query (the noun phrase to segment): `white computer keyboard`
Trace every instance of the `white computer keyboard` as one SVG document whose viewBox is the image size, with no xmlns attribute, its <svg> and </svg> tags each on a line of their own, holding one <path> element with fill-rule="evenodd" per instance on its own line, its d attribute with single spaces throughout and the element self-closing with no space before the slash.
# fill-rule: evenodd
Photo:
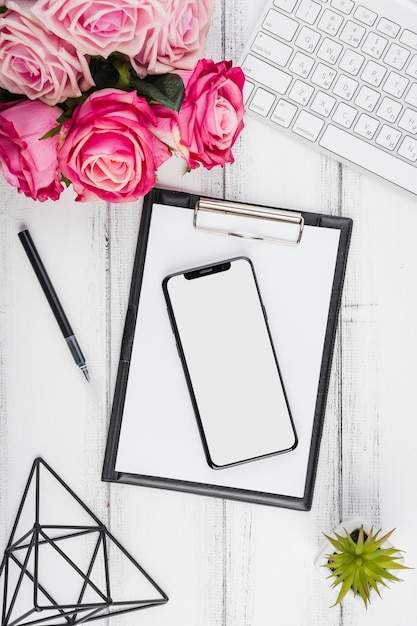
<svg viewBox="0 0 417 626">
<path fill-rule="evenodd" d="M 417 3 L 413 0 L 377 2 L 372 8 L 349 0 L 269 0 L 243 53 L 240 63 L 246 76 L 245 97 L 247 111 L 274 127 L 290 134 L 343 162 L 356 164 L 417 195 Z"/>
</svg>

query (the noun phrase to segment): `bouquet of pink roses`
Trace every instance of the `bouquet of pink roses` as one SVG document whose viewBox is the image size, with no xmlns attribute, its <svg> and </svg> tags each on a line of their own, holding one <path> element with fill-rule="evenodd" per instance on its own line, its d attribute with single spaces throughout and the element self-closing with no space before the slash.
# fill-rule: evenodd
<svg viewBox="0 0 417 626">
<path fill-rule="evenodd" d="M 186 168 L 222 166 L 233 161 L 232 148 L 243 126 L 243 72 L 229 61 L 216 62 L 201 58 L 213 8 L 210 0 L 16 0 L 0 0 L 0 170 L 9 183 L 34 200 L 58 199 L 63 190 L 63 183 L 72 184 L 79 201 L 102 199 L 111 202 L 133 201 L 147 193 L 155 183 L 157 168 L 174 153 L 184 159 Z"/>
</svg>

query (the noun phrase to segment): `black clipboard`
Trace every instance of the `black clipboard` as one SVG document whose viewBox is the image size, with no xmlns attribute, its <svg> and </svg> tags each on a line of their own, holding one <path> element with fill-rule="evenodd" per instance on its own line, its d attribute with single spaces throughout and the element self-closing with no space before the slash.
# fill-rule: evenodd
<svg viewBox="0 0 417 626">
<path fill-rule="evenodd" d="M 103 480 L 179 491 L 301 510 L 311 509 L 327 396 L 340 302 L 353 223 L 349 218 L 306 212 L 299 213 L 282 209 L 203 198 L 193 194 L 154 188 L 144 199 L 119 363 L 102 476 Z M 145 307 L 146 277 L 150 275 L 149 257 L 155 253 L 152 249 L 157 221 L 155 211 L 167 211 L 176 228 L 181 226 L 173 212 L 177 211 L 182 220 L 187 220 L 188 238 L 200 229 L 206 231 L 202 240 L 207 247 L 218 246 L 217 242 L 243 242 L 253 238 L 255 246 L 269 246 L 268 255 L 274 255 L 279 248 L 295 249 L 305 237 L 306 247 L 308 237 L 317 233 L 316 229 L 330 238 L 335 264 L 329 269 L 328 284 L 328 300 L 324 304 L 326 317 L 319 365 L 310 427 L 306 429 L 304 458 L 297 488 L 274 489 L 262 485 L 262 471 L 271 475 L 276 467 L 278 476 L 280 465 L 254 465 L 262 462 L 249 463 L 243 471 L 259 474 L 257 486 L 246 486 L 243 475 L 224 474 L 227 470 L 211 470 L 210 480 L 201 479 L 206 470 L 196 471 L 194 479 L 192 464 L 182 473 L 158 468 L 158 455 L 165 459 L 167 455 L 156 446 L 152 452 L 156 465 L 141 471 L 141 455 L 137 454 L 138 463 L 125 469 L 118 459 L 119 448 L 123 439 L 123 427 L 130 376 L 136 336 L 141 328 L 137 314 Z M 203 219 L 214 214 L 217 222 L 224 216 L 235 218 L 237 213 L 239 230 L 235 231 L 224 222 L 225 228 L 213 227 Z M 140 427 L 152 419 L 140 405 L 134 417 Z M 268 239 L 272 228 L 271 219 L 277 223 L 278 233 L 284 224 L 284 236 L 273 234 L 275 242 L 258 240 Z M 152 289 L 163 298 L 161 282 L 164 277 L 156 275 Z M 247 216 L 257 218 L 255 233 L 246 228 Z M 193 444 L 192 454 L 204 456 L 201 444 Z M 175 344 L 168 340 L 161 349 L 170 352 Z M 297 434 L 303 438 L 303 425 L 298 425 L 295 415 Z M 147 434 L 140 432 L 136 441 L 146 440 Z M 197 428 L 190 404 L 193 427 L 187 423 L 187 428 Z M 175 233 L 170 233 L 172 246 L 176 244 Z M 305 312 L 305 323 L 309 326 L 309 313 Z M 182 370 L 178 357 L 175 368 Z M 271 267 L 272 273 L 279 269 L 283 273 L 285 269 Z M 169 270 L 186 269 L 171 266 Z M 297 284 L 290 288 L 296 293 Z M 130 414 L 132 401 L 128 399 Z M 137 405 L 141 404 L 139 394 Z M 295 456 L 291 462 L 296 463 Z"/>
</svg>

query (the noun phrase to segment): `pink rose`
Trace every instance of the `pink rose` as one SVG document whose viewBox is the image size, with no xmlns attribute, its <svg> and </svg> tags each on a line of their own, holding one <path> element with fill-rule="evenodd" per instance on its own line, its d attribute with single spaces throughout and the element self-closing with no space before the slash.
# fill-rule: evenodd
<svg viewBox="0 0 417 626">
<path fill-rule="evenodd" d="M 88 89 L 94 84 L 86 58 L 77 52 L 71 44 L 47 31 L 44 26 L 33 17 L 27 7 L 28 3 L 22 2 L 20 11 L 20 4 L 8 2 L 8 5 L 19 7 L 19 11 L 9 10 L 0 18 L 0 86 L 12 93 L 26 95 L 30 100 L 38 99 L 52 106 L 63 101 L 69 97 L 77 97 L 81 95 L 79 84 L 83 80 L 83 88 Z"/>
<path fill-rule="evenodd" d="M 63 190 L 57 156 L 57 136 L 44 139 L 39 139 L 56 125 L 56 120 L 62 112 L 58 107 L 50 107 L 38 101 L 23 100 L 7 104 L 0 104 L 0 170 L 9 184 L 17 188 L 19 192 L 34 200 L 44 201 L 48 199 L 57 200 Z"/>
<path fill-rule="evenodd" d="M 233 163 L 232 147 L 243 127 L 244 108 L 242 91 L 244 83 L 244 75 L 240 67 L 232 67 L 231 61 L 216 62 L 204 59 L 199 61 L 186 86 L 183 102 L 179 113 L 166 109 L 160 105 L 153 106 L 157 119 L 157 126 L 153 131 L 158 138 L 180 154 L 186 161 L 189 168 L 194 169 L 202 165 L 207 169 L 227 163 Z"/>
<path fill-rule="evenodd" d="M 149 28 L 157 20 L 162 19 L 160 3 L 156 0 L 120 0 L 116 3 L 112 0 L 99 0 L 95 3 L 88 0 L 37 0 L 33 9 L 36 15 L 55 35 L 68 40 L 83 54 L 100 55 L 106 58 L 113 52 L 117 51 L 131 57 L 135 56 L 143 45 Z"/>
<path fill-rule="evenodd" d="M 160 0 L 163 6 L 164 20 L 153 24 L 141 49 L 132 61 L 133 65 L 142 76 L 147 73 L 152 74 L 169 72 L 174 69 L 183 69 L 190 70 L 194 68 L 197 62 L 203 55 L 206 35 L 210 25 L 210 20 L 213 9 L 212 0 Z"/>
<path fill-rule="evenodd" d="M 137 96 L 136 92 L 127 92 L 115 89 L 103 89 L 95 92 L 82 104 L 76 108 L 71 119 L 64 123 L 61 132 L 58 156 L 63 175 L 71 181 L 80 201 L 103 199 L 110 202 L 123 202 L 136 200 L 148 192 L 156 182 L 155 170 L 171 156 L 170 150 L 150 133 L 149 124 L 156 125 L 155 116 L 145 99 Z"/>
</svg>

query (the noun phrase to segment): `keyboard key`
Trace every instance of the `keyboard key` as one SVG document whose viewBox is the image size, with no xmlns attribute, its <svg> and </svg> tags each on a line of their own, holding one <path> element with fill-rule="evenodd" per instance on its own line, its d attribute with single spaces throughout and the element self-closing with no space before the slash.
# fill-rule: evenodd
<svg viewBox="0 0 417 626">
<path fill-rule="evenodd" d="M 406 103 L 411 105 L 417 107 L 417 84 L 413 83 L 410 88 L 409 92 L 406 95 L 404 99 Z"/>
<path fill-rule="evenodd" d="M 417 141 L 409 136 L 406 136 L 403 141 L 398 150 L 398 154 L 404 158 L 408 159 L 412 162 L 416 162 L 417 158 Z"/>
<path fill-rule="evenodd" d="M 332 36 L 335 36 L 340 28 L 343 22 L 343 17 L 340 15 L 326 8 L 318 24 L 318 29 Z"/>
<path fill-rule="evenodd" d="M 274 6 L 283 10 L 289 13 L 291 13 L 297 3 L 297 0 L 274 0 Z"/>
<path fill-rule="evenodd" d="M 378 134 L 375 140 L 377 144 L 382 146 L 389 150 L 394 150 L 399 141 L 401 137 L 401 132 L 386 125 L 383 125 Z"/>
<path fill-rule="evenodd" d="M 358 86 L 358 82 L 349 77 L 342 74 L 338 77 L 332 92 L 346 100 L 350 101 L 352 98 Z"/>
<path fill-rule="evenodd" d="M 336 102 L 336 99 L 328 94 L 318 90 L 310 106 L 311 110 L 324 116 L 325 117 L 329 116 Z"/>
<path fill-rule="evenodd" d="M 409 83 L 408 79 L 392 71 L 388 76 L 388 77 L 382 89 L 387 93 L 397 98 L 401 98 L 406 88 Z"/>
<path fill-rule="evenodd" d="M 309 74 L 315 62 L 313 58 L 304 54 L 298 51 L 294 56 L 294 57 L 288 69 L 299 76 L 306 78 Z"/>
<path fill-rule="evenodd" d="M 260 31 L 255 39 L 255 40 L 251 47 L 251 50 L 264 58 L 282 67 L 286 66 L 287 62 L 291 55 L 293 50 L 291 47 Z"/>
<path fill-rule="evenodd" d="M 404 112 L 398 124 L 399 127 L 414 135 L 417 134 L 417 114 L 414 110 L 407 108 Z"/>
<path fill-rule="evenodd" d="M 417 79 L 417 55 L 414 55 L 406 69 L 406 74 L 410 76 L 415 79 Z"/>
<path fill-rule="evenodd" d="M 357 24 L 351 21 L 347 21 L 342 30 L 340 36 L 340 40 L 354 47 L 358 47 L 366 31 L 364 27 Z"/>
<path fill-rule="evenodd" d="M 376 114 L 383 119 L 393 124 L 394 124 L 398 117 L 401 111 L 402 107 L 401 103 L 393 100 L 385 96 L 377 109 Z"/>
<path fill-rule="evenodd" d="M 372 61 L 368 61 L 361 75 L 362 80 L 367 83 L 373 86 L 378 87 L 381 83 L 387 71 L 386 68 Z"/>
<path fill-rule="evenodd" d="M 336 63 L 343 49 L 343 46 L 337 42 L 326 37 L 323 40 L 317 52 L 318 58 L 332 64 Z"/>
<path fill-rule="evenodd" d="M 272 9 L 268 13 L 264 21 L 263 28 L 269 32 L 287 41 L 291 41 L 298 27 L 298 22 Z"/>
<path fill-rule="evenodd" d="M 314 24 L 322 8 L 322 6 L 311 0 L 302 0 L 296 12 L 296 17 L 305 22 L 311 25 Z"/>
<path fill-rule="evenodd" d="M 272 66 L 264 61 L 249 54 L 246 57 L 242 66 L 242 70 L 249 78 L 252 77 L 266 86 L 283 95 L 287 90 L 293 78 L 288 74 L 279 69 Z"/>
<path fill-rule="evenodd" d="M 271 120 L 276 123 L 288 129 L 298 109 L 296 106 L 290 103 L 283 99 L 280 99 L 277 104 L 271 116 Z"/>
<path fill-rule="evenodd" d="M 290 99 L 300 104 L 305 105 L 308 103 L 314 91 L 313 87 L 299 80 L 296 80 L 291 89 L 288 95 Z"/>
<path fill-rule="evenodd" d="M 324 121 L 312 114 L 306 111 L 301 111 L 293 127 L 293 131 L 297 134 L 311 141 L 315 141 L 320 133 L 321 130 L 324 124 Z"/>
<path fill-rule="evenodd" d="M 258 88 L 249 106 L 249 109 L 256 112 L 261 115 L 266 117 L 268 114 L 275 100 L 275 95 L 264 89 Z"/>
<path fill-rule="evenodd" d="M 353 16 L 360 22 L 364 24 L 369 26 L 373 26 L 377 18 L 377 14 L 369 10 L 362 6 L 358 6 Z"/>
<path fill-rule="evenodd" d="M 347 49 L 344 53 L 342 58 L 339 64 L 339 68 L 348 73 L 355 76 L 357 75 L 361 68 L 365 59 L 366 58 L 353 50 Z"/>
<path fill-rule="evenodd" d="M 251 82 L 247 80 L 246 79 L 244 85 L 243 90 L 243 94 L 244 102 L 248 101 L 255 87 L 255 85 Z"/>
<path fill-rule="evenodd" d="M 402 70 L 410 54 L 408 50 L 396 44 L 391 44 L 391 45 L 385 56 L 384 61 L 385 63 L 398 70 Z"/>
<path fill-rule="evenodd" d="M 336 155 L 360 166 L 414 193 L 417 193 L 417 181 L 416 170 L 414 166 L 403 161 L 392 154 L 385 152 L 379 148 L 361 139 L 342 129 L 332 125 L 329 125 L 324 132 L 320 140 L 319 144 L 324 148 Z"/>
<path fill-rule="evenodd" d="M 355 100 L 355 104 L 365 109 L 370 112 L 373 111 L 380 97 L 380 95 L 377 91 L 373 90 L 365 85 L 361 87 Z"/>
<path fill-rule="evenodd" d="M 361 114 L 354 128 L 355 132 L 369 140 L 372 139 L 379 125 L 379 121 L 365 114 Z"/>
<path fill-rule="evenodd" d="M 337 123 L 346 128 L 350 128 L 352 125 L 357 114 L 357 110 L 350 106 L 344 103 L 339 103 L 332 117 L 333 121 Z"/>
<path fill-rule="evenodd" d="M 318 33 L 312 30 L 307 27 L 303 26 L 298 35 L 295 41 L 296 45 L 306 51 L 312 53 L 315 49 L 321 37 Z"/>
<path fill-rule="evenodd" d="M 377 33 L 369 32 L 361 48 L 364 53 L 368 54 L 374 58 L 379 59 L 382 55 L 384 50 L 388 44 L 388 40 L 381 36 L 376 34 Z"/>
<path fill-rule="evenodd" d="M 417 50 L 417 35 L 416 33 L 406 29 L 403 32 L 400 36 L 400 42 L 415 50 Z"/>
<path fill-rule="evenodd" d="M 336 71 L 333 69 L 321 63 L 319 63 L 316 67 L 311 78 L 311 82 L 323 88 L 328 89 L 331 85 L 336 75 Z"/>
<path fill-rule="evenodd" d="M 332 8 L 336 9 L 346 14 L 350 14 L 354 7 L 354 2 L 351 0 L 331 0 L 330 4 Z"/>
<path fill-rule="evenodd" d="M 385 18 L 381 18 L 379 22 L 376 27 L 377 30 L 382 33 L 393 38 L 397 36 L 400 29 L 399 25 Z"/>
</svg>

